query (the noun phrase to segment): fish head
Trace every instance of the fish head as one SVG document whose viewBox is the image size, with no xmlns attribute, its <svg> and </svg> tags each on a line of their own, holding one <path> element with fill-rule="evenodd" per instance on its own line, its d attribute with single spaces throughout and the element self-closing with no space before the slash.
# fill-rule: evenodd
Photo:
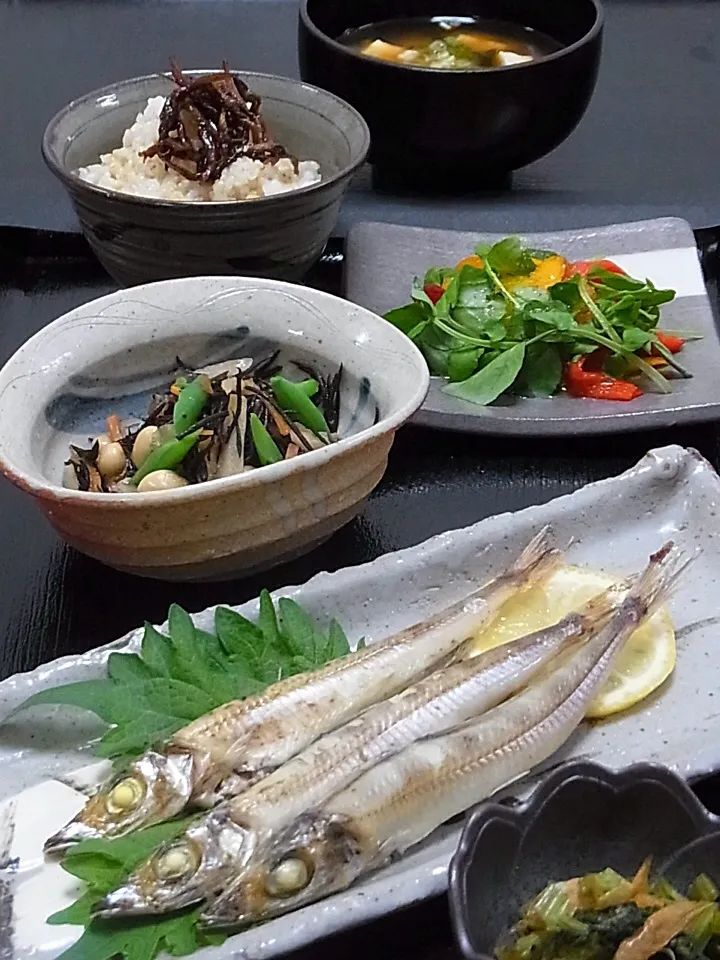
<svg viewBox="0 0 720 960">
<path fill-rule="evenodd" d="M 348 828 L 344 818 L 308 814 L 300 818 L 272 844 L 258 847 L 239 876 L 204 911 L 200 920 L 206 927 L 230 927 L 243 926 L 266 920 L 294 910 L 315 901 L 349 885 L 368 866 L 362 843 Z"/>
<path fill-rule="evenodd" d="M 192 794 L 196 762 L 192 754 L 188 752 L 159 753 L 148 751 L 124 771 L 102 786 L 73 820 L 46 841 L 44 849 L 48 853 L 59 852 L 82 840 L 119 837 L 137 828 L 171 818 L 184 809 Z"/>
<path fill-rule="evenodd" d="M 253 848 L 254 835 L 248 830 L 234 823 L 222 808 L 218 808 L 189 827 L 181 836 L 162 845 L 131 875 L 125 883 L 108 894 L 96 904 L 93 911 L 94 915 L 106 918 L 119 916 L 161 914 L 195 904 L 217 894 L 240 869 Z"/>
</svg>

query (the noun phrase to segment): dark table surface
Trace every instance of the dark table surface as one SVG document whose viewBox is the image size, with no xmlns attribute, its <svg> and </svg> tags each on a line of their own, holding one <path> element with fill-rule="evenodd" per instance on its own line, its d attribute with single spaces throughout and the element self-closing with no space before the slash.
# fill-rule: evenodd
<svg viewBox="0 0 720 960">
<path fill-rule="evenodd" d="M 631 466 L 650 448 L 672 442 L 695 446 L 716 466 L 720 466 L 720 429 L 713 425 L 659 433 L 565 441 L 499 439 L 448 434 L 408 427 L 399 433 L 386 477 L 358 518 L 310 556 L 255 578 L 217 585 L 169 586 L 118 574 L 63 547 L 25 496 L 0 480 L 0 677 L 109 641 L 145 620 L 162 621 L 172 600 L 194 611 L 216 602 L 237 603 L 256 595 L 262 585 L 274 589 L 304 580 L 319 571 L 359 563 L 489 515 L 541 502 Z M 72 231 L 77 227 L 60 188 L 42 166 L 38 145 L 44 122 L 68 99 L 102 83 L 164 67 L 166 55 L 176 54 L 185 66 L 214 65 L 227 56 L 235 68 L 295 73 L 295 2 L 276 0 L 5 0 L 0 7 L 0 128 L 0 364 L 36 330 L 71 307 L 114 289 L 79 237 L 20 228 Z M 495 231 L 551 229 L 678 213 L 698 228 L 720 224 L 720 125 L 713 121 L 720 95 L 720 2 L 716 0 L 609 0 L 606 48 L 597 94 L 584 121 L 569 141 L 548 158 L 516 174 L 511 191 L 452 198 L 389 195 L 374 190 L 369 170 L 361 174 L 346 203 L 338 233 L 358 218 Z M 303 957 L 357 956 L 438 958 L 453 953 L 445 902 L 441 898 L 304 950 Z M 716 304 L 720 229 L 697 232 L 706 275 Z M 338 291 L 342 258 L 336 254 L 315 272 L 311 282 Z M 720 811 L 720 785 L 715 777 L 697 787 L 704 800 Z"/>
<path fill-rule="evenodd" d="M 685 216 L 695 227 L 720 224 L 720 124 L 715 122 L 716 104 L 720 102 L 720 3 L 716 0 L 607 0 L 607 29 L 599 82 L 591 107 L 573 136 L 550 156 L 516 174 L 513 191 L 454 199 L 383 196 L 373 192 L 369 170 L 358 179 L 345 206 L 339 230 L 360 217 L 457 228 L 518 231 L 593 225 L 670 214 Z M 172 54 L 186 67 L 215 66 L 227 57 L 234 68 L 296 75 L 296 0 L 8 0 L 0 3 L 0 89 L 7 92 L 0 105 L 0 223 L 75 230 L 75 220 L 63 194 L 44 168 L 39 149 L 42 131 L 50 116 L 72 98 L 115 80 L 165 69 Z"/>
</svg>

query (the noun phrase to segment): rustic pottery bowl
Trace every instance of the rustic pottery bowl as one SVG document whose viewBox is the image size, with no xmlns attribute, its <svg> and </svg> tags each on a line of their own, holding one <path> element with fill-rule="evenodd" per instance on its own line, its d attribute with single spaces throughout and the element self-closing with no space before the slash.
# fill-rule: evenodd
<svg viewBox="0 0 720 960">
<path fill-rule="evenodd" d="M 59 534 L 76 549 L 120 570 L 168 580 L 224 579 L 284 561 L 311 549 L 352 518 L 383 475 L 395 432 L 422 404 L 429 384 L 426 362 L 407 338 L 378 316 L 329 294 L 272 280 L 226 277 L 204 277 L 166 281 L 114 293 L 86 304 L 52 322 L 21 347 L 0 372 L 0 472 L 32 496 Z M 239 475 L 159 493 L 111 495 L 64 489 L 61 479 L 70 441 L 87 447 L 88 438 L 102 432 L 108 413 L 144 418 L 151 393 L 165 388 L 174 375 L 177 355 L 190 367 L 268 353 L 280 345 L 283 359 L 309 361 L 326 374 L 344 365 L 340 407 L 339 442 L 296 458 Z"/>
<path fill-rule="evenodd" d="M 243 78 L 262 99 L 262 113 L 274 138 L 300 159 L 317 159 L 323 179 L 317 184 L 273 197 L 233 202 L 181 202 L 135 197 L 91 185 L 78 177 L 77 168 L 94 163 L 121 144 L 123 134 L 152 97 L 168 95 L 173 86 L 167 75 L 160 74 L 127 80 L 89 93 L 67 105 L 49 123 L 43 136 L 43 155 L 50 168 L 66 187 L 91 247 L 110 275 L 120 284 L 129 285 L 182 276 L 242 274 L 297 281 L 321 255 L 338 217 L 341 202 L 352 175 L 364 162 L 369 146 L 369 133 L 363 118 L 350 106 L 330 93 L 296 80 L 257 73 L 242 73 Z M 188 77 L 212 71 L 186 71 Z"/>
<path fill-rule="evenodd" d="M 616 773 L 592 763 L 580 761 L 563 764 L 538 787 L 528 800 L 513 808 L 495 802 L 481 805 L 469 815 L 456 853 L 451 863 L 449 892 L 453 925 L 458 944 L 465 960 L 493 960 L 497 940 L 518 918 L 523 906 L 548 883 L 611 867 L 624 874 L 633 874 L 647 856 L 653 855 L 653 871 L 682 886 L 704 871 L 717 880 L 720 873 L 720 820 L 702 805 L 684 780 L 666 768 L 650 764 L 638 764 Z"/>
<path fill-rule="evenodd" d="M 438 10 L 437 0 L 356 0 L 347 4 L 334 0 L 300 0 L 299 53 L 301 77 L 339 95 L 358 109 L 367 120 L 372 137 L 370 162 L 442 192 L 460 185 L 478 188 L 549 153 L 568 137 L 584 114 L 594 90 L 600 58 L 603 16 L 599 0 L 555 0 L 543 3 L 532 0 L 458 0 Z M 479 15 L 535 28 L 565 45 L 560 51 L 535 62 L 489 70 L 439 70 L 385 62 L 357 53 L 336 40 L 348 29 L 398 17 L 432 17 L 444 14 L 455 16 Z"/>
</svg>

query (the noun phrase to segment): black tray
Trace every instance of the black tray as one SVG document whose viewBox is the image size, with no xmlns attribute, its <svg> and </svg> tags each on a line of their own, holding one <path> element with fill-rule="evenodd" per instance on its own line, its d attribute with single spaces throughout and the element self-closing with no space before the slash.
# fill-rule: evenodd
<svg viewBox="0 0 720 960">
<path fill-rule="evenodd" d="M 216 602 L 239 603 L 256 595 L 262 586 L 274 589 L 305 580 L 317 572 L 368 561 L 388 551 L 415 544 L 439 532 L 469 524 L 490 515 L 542 502 L 627 468 L 653 447 L 675 442 L 697 447 L 716 467 L 720 466 L 720 429 L 714 424 L 697 428 L 576 440 L 514 440 L 461 435 L 410 427 L 401 430 L 391 454 L 388 472 L 359 517 L 324 545 L 306 557 L 256 577 L 215 585 L 170 585 L 119 574 L 64 547 L 26 495 L 0 479 L 0 585 L 0 676 L 4 677 L 64 654 L 84 651 L 113 639 L 146 620 L 161 623 L 174 600 L 194 612 Z M 0 227 L 0 365 L 36 330 L 76 305 L 115 289 L 79 236 Z M 443 960 L 454 956 L 445 898 L 439 898 L 333 937 L 298 952 L 298 960 L 332 960 L 338 953 L 362 960 L 371 952 L 379 960 Z M 718 306 L 720 228 L 696 231 L 703 267 L 714 305 Z M 342 242 L 335 239 L 307 282 L 339 293 L 342 279 Z M 696 793 L 713 809 L 720 812 L 720 775 L 695 785 Z"/>
<path fill-rule="evenodd" d="M 0 676 L 6 676 L 62 654 L 84 651 L 112 639 L 147 620 L 163 622 L 169 604 L 176 600 L 194 612 L 216 602 L 239 603 L 256 595 L 262 586 L 273 588 L 304 581 L 318 571 L 361 563 L 393 550 L 412 545 L 442 531 L 470 524 L 487 516 L 542 502 L 629 467 L 651 448 L 674 442 L 696 447 L 716 466 L 720 466 L 720 429 L 714 425 L 601 438 L 579 438 L 569 445 L 565 440 L 522 440 L 459 435 L 410 426 L 399 433 L 385 478 L 357 519 L 308 556 L 256 577 L 215 585 L 192 584 L 180 587 L 119 574 L 64 547 L 28 498 L 2 479 L 0 483 L 0 542 L 5 545 L 0 561 L 4 601 L 0 607 Z M 37 329 L 72 307 L 116 289 L 79 236 L 0 227 L 0 342 L 0 365 Z M 341 292 L 343 241 L 334 240 L 307 282 L 333 292 Z M 714 305 L 718 304 L 720 228 L 697 231 L 704 271 Z"/>
</svg>

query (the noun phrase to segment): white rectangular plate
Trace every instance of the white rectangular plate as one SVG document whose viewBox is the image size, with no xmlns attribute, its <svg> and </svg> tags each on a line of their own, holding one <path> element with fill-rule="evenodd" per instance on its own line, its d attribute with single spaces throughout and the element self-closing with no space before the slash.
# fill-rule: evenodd
<svg viewBox="0 0 720 960">
<path fill-rule="evenodd" d="M 595 483 L 544 505 L 493 517 L 467 528 L 445 533 L 413 548 L 384 556 L 369 564 L 317 576 L 306 584 L 281 592 L 298 600 L 322 623 L 338 615 L 351 638 L 377 638 L 424 618 L 427 614 L 469 592 L 473 585 L 501 569 L 542 525 L 551 523 L 561 545 L 572 539 L 567 561 L 620 575 L 640 570 L 659 545 L 671 538 L 699 557 L 686 573 L 670 605 L 678 641 L 677 669 L 671 679 L 652 700 L 610 722 L 584 726 L 563 751 L 563 757 L 584 755 L 615 769 L 642 760 L 663 763 L 694 779 L 720 766 L 720 745 L 716 730 L 720 685 L 717 584 L 720 580 L 720 477 L 696 452 L 673 446 L 651 452 L 636 467 L 618 477 Z M 440 829 L 410 855 L 348 891 L 231 938 L 223 947 L 200 952 L 195 956 L 263 960 L 445 890 L 447 866 L 458 839 L 458 824 Z M 46 822 L 35 822 L 30 801 L 6 808 L 5 824 L 0 810 L 0 902 L 15 910 L 14 924 L 0 924 L 0 958 L 54 958 L 77 934 L 77 928 L 44 926 L 42 913 L 24 914 L 22 890 L 37 889 L 40 876 L 50 902 L 59 871 L 47 875 L 38 854 L 49 829 Z M 53 777 L 61 779 L 90 760 L 86 741 L 99 730 L 85 715 L 63 707 L 23 712 L 0 728 L 0 801 Z M 142 633 L 137 630 L 113 644 L 82 656 L 59 660 L 0 683 L 0 719 L 16 708 L 31 692 L 63 682 L 101 676 L 110 650 L 136 650 Z M 212 608 L 193 617 L 200 628 L 212 629 Z M 525 795 L 528 782 L 505 791 L 510 795 Z M 247 617 L 256 614 L 254 601 L 239 608 Z M 3 864 L 3 846 L 10 852 L 10 863 Z M 58 827 L 68 810 L 57 809 Z M 58 792 L 58 808 L 67 802 Z"/>
<path fill-rule="evenodd" d="M 700 266 L 691 225 L 677 217 L 522 236 L 533 247 L 555 250 L 571 260 L 610 258 L 638 279 L 650 278 L 657 287 L 675 289 L 676 299 L 662 308 L 660 328 L 690 330 L 704 338 L 687 344 L 681 360 L 694 376 L 689 380 L 674 379 L 670 394 L 649 392 L 628 403 L 573 398 L 562 393 L 550 398 L 502 398 L 485 408 L 444 394 L 444 380 L 432 378 L 428 397 L 413 421 L 430 426 L 476 433 L 531 436 L 592 434 L 675 426 L 679 423 L 710 421 L 720 416 L 720 395 L 715 387 L 720 359 L 720 342 Z M 370 222 L 357 224 L 349 231 L 346 258 L 346 296 L 351 300 L 381 315 L 410 301 L 412 280 L 433 265 L 452 265 L 471 253 L 478 242 L 502 239 L 481 230 L 471 233 Z"/>
</svg>

